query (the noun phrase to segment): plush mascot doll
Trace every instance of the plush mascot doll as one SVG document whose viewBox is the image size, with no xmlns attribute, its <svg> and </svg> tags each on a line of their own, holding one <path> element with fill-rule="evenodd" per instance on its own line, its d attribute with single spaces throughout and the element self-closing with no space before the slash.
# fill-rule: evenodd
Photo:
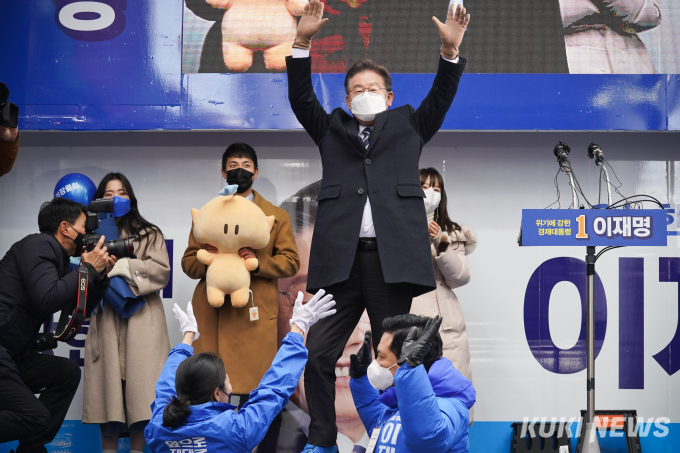
<svg viewBox="0 0 680 453">
<path fill-rule="evenodd" d="M 200 210 L 192 209 L 192 216 L 194 224 L 193 235 L 200 244 L 209 244 L 217 248 L 218 253 L 214 254 L 202 249 L 197 252 L 198 261 L 208 266 L 206 279 L 208 303 L 215 308 L 223 306 L 225 295 L 229 293 L 233 307 L 244 307 L 249 300 L 250 272 L 258 268 L 258 260 L 254 258 L 244 259 L 239 256 L 239 250 L 244 247 L 255 249 L 265 248 L 270 239 L 270 232 L 275 220 L 274 216 L 266 216 L 262 210 L 252 202 L 242 197 L 234 195 L 238 186 L 230 185 L 221 191 L 219 196 L 206 203 Z"/>
<path fill-rule="evenodd" d="M 296 17 L 301 15 L 307 0 L 188 0 L 186 4 L 195 14 L 208 20 L 221 21 L 222 47 L 223 62 L 229 71 L 240 72 L 248 70 L 253 63 L 253 53 L 259 51 L 263 52 L 265 65 L 268 70 L 279 71 L 286 70 L 285 57 L 290 55 L 292 45 L 295 38 L 297 24 Z M 206 3 L 210 7 L 205 9 Z"/>
</svg>

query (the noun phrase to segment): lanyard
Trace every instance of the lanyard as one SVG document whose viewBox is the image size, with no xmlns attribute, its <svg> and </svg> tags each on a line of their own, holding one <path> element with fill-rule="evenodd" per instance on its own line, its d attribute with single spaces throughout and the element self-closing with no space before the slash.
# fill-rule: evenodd
<svg viewBox="0 0 680 453">
<path fill-rule="evenodd" d="M 393 413 L 377 427 L 373 429 L 368 445 L 366 449 L 366 453 L 373 453 L 376 446 L 378 442 L 381 431 L 384 426 L 396 413 Z M 393 435 L 393 443 L 396 443 L 396 438 L 401 426 L 400 424 L 395 426 L 395 431 Z"/>
</svg>

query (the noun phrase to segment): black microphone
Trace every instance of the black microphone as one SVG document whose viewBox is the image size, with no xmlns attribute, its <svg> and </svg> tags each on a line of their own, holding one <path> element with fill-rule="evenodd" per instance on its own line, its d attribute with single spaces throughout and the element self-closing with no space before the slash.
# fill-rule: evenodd
<svg viewBox="0 0 680 453">
<path fill-rule="evenodd" d="M 567 160 L 567 157 L 571 150 L 571 148 L 565 143 L 561 141 L 555 146 L 553 151 L 559 163 L 562 164 Z"/>
<path fill-rule="evenodd" d="M 588 147 L 588 152 L 587 150 L 588 155 L 591 159 L 595 158 L 595 162 L 597 166 L 601 165 L 604 160 L 604 156 L 600 146 L 593 142 L 592 141 Z"/>
</svg>

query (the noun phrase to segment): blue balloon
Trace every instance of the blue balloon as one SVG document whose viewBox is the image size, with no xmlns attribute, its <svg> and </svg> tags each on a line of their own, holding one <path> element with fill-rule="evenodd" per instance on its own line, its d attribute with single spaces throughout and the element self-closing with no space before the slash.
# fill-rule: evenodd
<svg viewBox="0 0 680 453">
<path fill-rule="evenodd" d="M 54 190 L 54 196 L 66 198 L 78 202 L 87 206 L 94 198 L 97 187 L 90 178 L 82 174 L 76 173 L 71 173 L 62 177 L 57 183 Z"/>
</svg>

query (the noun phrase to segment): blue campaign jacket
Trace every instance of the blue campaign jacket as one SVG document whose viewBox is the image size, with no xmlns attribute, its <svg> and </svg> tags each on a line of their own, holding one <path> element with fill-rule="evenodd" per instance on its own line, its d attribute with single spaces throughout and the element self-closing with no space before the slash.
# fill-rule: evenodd
<svg viewBox="0 0 680 453">
<path fill-rule="evenodd" d="M 175 393 L 175 375 L 178 365 L 193 353 L 193 347 L 181 343 L 172 349 L 156 386 L 156 401 L 151 405 L 152 417 L 144 432 L 147 443 L 154 453 L 176 453 L 251 452 L 265 435 L 273 419 L 288 402 L 296 387 L 307 361 L 308 353 L 303 344 L 303 336 L 296 333 L 288 333 L 284 339 L 271 367 L 263 377 L 258 388 L 251 393 L 249 400 L 238 413 L 234 412 L 235 406 L 229 404 L 212 402 L 190 407 L 192 412 L 183 425 L 174 429 L 163 426 L 163 411 Z"/>
<path fill-rule="evenodd" d="M 395 385 L 381 394 L 370 383 L 366 376 L 359 379 L 351 379 L 350 386 L 355 405 L 369 436 L 373 433 L 374 428 L 380 428 L 380 432 L 374 453 L 424 453 L 429 452 L 446 453 L 459 453 L 468 452 L 469 408 L 475 403 L 476 393 L 470 381 L 454 368 L 451 362 L 446 358 L 442 358 L 432 364 L 428 373 L 423 365 L 413 368 L 404 363 L 395 374 Z"/>
</svg>

